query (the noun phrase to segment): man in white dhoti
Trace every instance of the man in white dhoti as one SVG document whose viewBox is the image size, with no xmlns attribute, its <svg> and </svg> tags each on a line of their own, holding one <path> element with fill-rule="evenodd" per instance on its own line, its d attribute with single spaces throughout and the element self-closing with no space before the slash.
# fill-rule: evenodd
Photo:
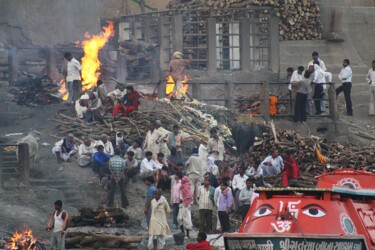
<svg viewBox="0 0 375 250">
<path fill-rule="evenodd" d="M 96 146 L 94 143 L 93 144 L 89 138 L 85 138 L 83 143 L 79 146 L 78 155 L 79 153 L 78 162 L 79 166 L 84 167 L 85 167 L 91 164 L 93 155 L 96 151 Z"/>
<path fill-rule="evenodd" d="M 191 191 L 191 184 L 189 178 L 186 176 L 184 176 L 181 181 L 181 195 L 182 203 L 180 203 L 180 207 L 178 217 L 177 217 L 180 228 L 183 233 L 186 231 L 186 235 L 189 239 L 189 232 L 192 228 L 191 210 L 191 206 L 193 203 L 193 195 Z"/>
<path fill-rule="evenodd" d="M 171 232 L 167 220 L 167 214 L 171 211 L 168 203 L 164 196 L 161 196 L 161 190 L 159 189 L 155 191 L 154 196 L 155 197 L 151 202 L 151 208 L 152 210 L 149 228 L 149 235 L 148 248 L 156 250 L 159 249 L 163 249 L 165 245 L 165 235 L 171 234 Z"/>
<path fill-rule="evenodd" d="M 164 154 L 165 158 L 168 158 L 169 154 L 170 156 L 170 151 L 167 144 L 167 139 L 170 133 L 171 132 L 167 130 L 161 126 L 162 124 L 160 120 L 156 120 L 155 123 L 155 128 L 161 135 L 162 133 L 162 137 L 160 140 L 160 144 L 159 142 L 160 148 L 160 152 Z"/>
<path fill-rule="evenodd" d="M 69 160 L 76 152 L 77 154 L 77 146 L 74 141 L 74 135 L 72 134 L 68 134 L 65 138 L 57 142 L 56 143 L 54 147 L 53 146 L 52 151 L 56 156 L 59 163 L 65 161 L 65 162 Z"/>
<path fill-rule="evenodd" d="M 163 136 L 157 129 L 156 131 L 155 125 L 156 124 L 152 123 L 150 124 L 150 128 L 146 135 L 145 142 L 144 140 L 143 152 L 147 152 L 148 151 L 152 152 L 153 158 L 155 160 L 157 160 L 157 155 L 160 151 L 160 142 Z"/>
</svg>

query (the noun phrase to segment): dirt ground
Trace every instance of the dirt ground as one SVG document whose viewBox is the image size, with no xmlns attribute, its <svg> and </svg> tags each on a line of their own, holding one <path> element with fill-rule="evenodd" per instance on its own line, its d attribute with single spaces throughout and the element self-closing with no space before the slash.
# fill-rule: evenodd
<svg viewBox="0 0 375 250">
<path fill-rule="evenodd" d="M 30 173 L 32 181 L 29 187 L 21 186 L 14 180 L 7 180 L 7 183 L 17 183 L 13 187 L 6 190 L 0 189 L 0 238 L 16 230 L 21 230 L 25 226 L 29 227 L 37 237 L 48 240 L 50 235 L 44 229 L 47 223 L 49 214 L 53 211 L 53 202 L 58 199 L 66 200 L 64 208 L 71 215 L 77 214 L 77 207 L 96 207 L 102 205 L 107 193 L 99 184 L 99 180 L 90 169 L 79 168 L 74 158 L 71 162 L 58 164 L 50 149 L 58 139 L 50 135 L 58 133 L 55 129 L 55 123 L 51 118 L 62 109 L 66 109 L 66 105 L 54 104 L 49 106 L 30 108 L 20 108 L 22 115 L 11 126 L 1 127 L 0 136 L 2 143 L 13 143 L 20 137 L 14 136 L 6 137 L 5 134 L 21 132 L 25 133 L 30 129 L 36 129 L 42 133 L 40 144 L 40 158 L 36 165 L 31 168 Z M 340 119 L 348 124 L 350 135 L 347 140 L 354 144 L 370 146 L 374 144 L 375 134 L 375 117 L 367 117 L 367 104 L 354 104 L 354 116 L 350 117 L 342 115 Z M 144 240 L 138 249 L 144 249 L 147 241 L 147 234 L 143 212 L 143 206 L 145 190 L 144 184 L 139 180 L 135 184 L 129 183 L 126 190 L 130 205 L 126 211 L 135 222 L 135 226 L 131 229 L 131 233 L 144 235 Z M 171 235 L 167 241 L 169 245 L 168 249 L 183 249 L 183 247 L 174 247 Z M 196 238 L 196 227 L 191 237 Z M 120 200 L 118 196 L 115 201 L 119 204 Z M 169 193 L 165 193 L 166 197 L 169 198 Z M 344 113 L 341 107 L 340 112 Z"/>
</svg>

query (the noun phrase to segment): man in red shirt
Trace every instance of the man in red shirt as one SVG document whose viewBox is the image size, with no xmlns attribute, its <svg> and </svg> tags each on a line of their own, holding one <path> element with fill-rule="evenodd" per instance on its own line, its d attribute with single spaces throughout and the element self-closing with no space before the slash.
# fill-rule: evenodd
<svg viewBox="0 0 375 250">
<path fill-rule="evenodd" d="M 133 86 L 127 86 L 126 89 L 126 93 L 123 97 L 121 102 L 117 105 L 114 107 L 113 114 L 112 113 L 113 117 L 117 116 L 119 111 L 121 111 L 123 117 L 127 117 L 129 114 L 135 110 L 137 110 L 140 103 L 139 99 L 140 97 L 139 92 L 135 91 Z"/>
<path fill-rule="evenodd" d="M 210 244 L 206 239 L 207 239 L 207 237 L 206 233 L 202 232 L 199 232 L 197 238 L 198 243 L 191 243 L 186 245 L 186 249 L 197 250 L 213 250 L 212 246 Z"/>
<path fill-rule="evenodd" d="M 297 182 L 297 178 L 299 177 L 299 168 L 296 160 L 290 151 L 285 151 L 283 154 L 284 167 L 282 172 L 280 173 L 283 177 L 282 184 L 283 187 L 291 186 L 295 186 Z"/>
</svg>

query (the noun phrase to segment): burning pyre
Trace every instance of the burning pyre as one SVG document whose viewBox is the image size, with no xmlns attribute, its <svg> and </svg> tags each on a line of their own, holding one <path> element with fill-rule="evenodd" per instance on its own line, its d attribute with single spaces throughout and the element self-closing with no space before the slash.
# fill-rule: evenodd
<svg viewBox="0 0 375 250">
<path fill-rule="evenodd" d="M 83 77 L 82 86 L 82 90 L 84 91 L 92 89 L 95 85 L 100 76 L 100 69 L 101 63 L 98 57 L 99 52 L 105 45 L 108 41 L 110 37 L 114 36 L 114 29 L 113 22 L 109 21 L 107 26 L 102 27 L 104 31 L 97 35 L 91 35 L 87 31 L 85 35 L 86 39 L 80 43 L 79 41 L 75 44 L 81 45 L 84 51 L 84 55 L 81 60 L 82 62 L 82 79 Z M 68 97 L 68 93 L 66 89 L 66 84 L 65 80 L 61 80 L 60 83 L 61 89 L 60 87 L 59 92 L 63 95 L 62 99 L 65 101 Z"/>
<path fill-rule="evenodd" d="M 172 97 L 172 93 L 175 86 L 175 83 L 173 77 L 170 75 L 169 75 L 166 80 L 166 95 L 169 99 L 170 98 Z M 176 96 L 177 94 L 180 98 L 185 97 L 186 94 L 188 89 L 188 82 L 189 78 L 185 75 L 184 79 L 182 82 L 182 93 L 177 93 Z"/>
<path fill-rule="evenodd" d="M 15 232 L 11 238 L 11 242 L 5 244 L 5 249 L 10 250 L 44 250 L 46 249 L 44 245 L 44 244 L 41 243 L 39 239 L 33 236 L 32 231 L 31 229 L 26 228 L 22 233 L 18 233 L 18 231 Z"/>
</svg>

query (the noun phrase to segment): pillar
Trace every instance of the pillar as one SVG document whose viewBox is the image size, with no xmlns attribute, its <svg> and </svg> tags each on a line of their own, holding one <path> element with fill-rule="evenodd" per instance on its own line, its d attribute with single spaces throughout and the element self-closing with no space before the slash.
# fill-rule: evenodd
<svg viewBox="0 0 375 250">
<path fill-rule="evenodd" d="M 240 40 L 240 64 L 241 70 L 245 72 L 249 72 L 250 70 L 250 24 L 249 26 L 250 20 L 246 18 L 245 18 L 240 21 L 240 35 L 241 33 Z"/>
<path fill-rule="evenodd" d="M 208 69 L 209 73 L 215 73 L 217 70 L 217 66 L 216 47 L 216 19 L 214 18 L 207 18 L 207 39 L 208 59 Z"/>
<path fill-rule="evenodd" d="M 272 12 L 270 19 L 270 27 L 269 31 L 270 37 L 269 35 L 270 43 L 270 52 L 269 61 L 270 59 L 269 65 L 269 69 L 274 73 L 278 74 L 280 70 L 280 58 L 279 53 L 280 55 L 279 46 L 279 18 L 273 13 Z"/>
<path fill-rule="evenodd" d="M 126 83 L 127 73 L 126 59 L 124 55 L 123 57 L 119 51 L 117 51 L 117 62 L 116 77 L 119 82 Z"/>
<path fill-rule="evenodd" d="M 336 92 L 335 89 L 334 84 L 330 84 L 328 91 L 328 95 L 329 109 L 329 113 L 333 121 L 337 121 L 339 117 L 337 110 L 336 96 Z"/>
<path fill-rule="evenodd" d="M 18 156 L 19 168 L 20 178 L 22 182 L 26 185 L 30 184 L 29 183 L 29 145 L 25 143 L 21 143 L 23 144 L 19 144 L 18 149 Z"/>
<path fill-rule="evenodd" d="M 227 94 L 226 96 L 227 100 L 227 108 L 232 109 L 233 107 L 234 84 L 233 82 L 228 82 L 226 86 Z"/>
<path fill-rule="evenodd" d="M 173 51 L 179 51 L 183 53 L 183 27 L 182 16 L 180 15 L 174 15 L 172 18 L 172 34 L 171 32 L 172 38 L 172 43 Z"/>
<path fill-rule="evenodd" d="M 266 122 L 268 122 L 270 121 L 269 108 L 269 83 L 265 81 L 263 81 L 262 80 L 260 89 L 261 105 L 261 114 Z"/>
</svg>

